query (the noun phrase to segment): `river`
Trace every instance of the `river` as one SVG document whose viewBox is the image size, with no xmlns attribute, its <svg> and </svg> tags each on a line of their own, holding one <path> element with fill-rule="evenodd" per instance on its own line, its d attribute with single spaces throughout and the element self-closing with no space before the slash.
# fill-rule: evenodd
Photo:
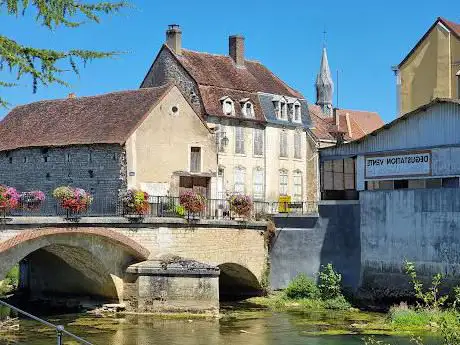
<svg viewBox="0 0 460 345">
<path fill-rule="evenodd" d="M 354 345 L 363 344 L 363 335 L 353 334 L 346 335 L 342 334 L 334 335 L 330 333 L 340 333 L 358 321 L 338 313 L 322 314 L 307 314 L 299 312 L 272 312 L 267 310 L 250 308 L 245 304 L 228 306 L 223 309 L 223 316 L 219 319 L 198 319 L 168 318 L 128 315 L 110 318 L 101 318 L 85 314 L 41 315 L 52 323 L 65 325 L 66 329 L 80 336 L 96 345 L 107 345 L 111 344 L 124 345 L 230 345 L 290 345 L 303 344 L 326 345 Z M 9 339 L 3 339 L 0 334 L 0 345 L 15 344 L 42 345 L 55 344 L 56 339 L 54 331 L 48 329 L 33 321 L 20 319 L 20 331 L 10 334 Z M 381 338 L 386 343 L 394 345 L 410 345 L 410 338 L 404 337 L 386 336 Z M 66 337 L 64 344 L 73 345 L 78 344 Z"/>
</svg>

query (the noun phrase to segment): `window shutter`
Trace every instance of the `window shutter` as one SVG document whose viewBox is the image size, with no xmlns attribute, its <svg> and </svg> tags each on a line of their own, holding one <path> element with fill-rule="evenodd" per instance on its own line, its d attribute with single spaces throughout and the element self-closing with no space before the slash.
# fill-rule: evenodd
<svg viewBox="0 0 460 345">
<path fill-rule="evenodd" d="M 298 132 L 296 132 L 294 136 L 294 144 L 295 158 L 301 158 L 301 134 Z"/>
<path fill-rule="evenodd" d="M 191 148 L 190 171 L 193 172 L 200 172 L 201 168 L 201 148 L 197 147 L 193 147 Z"/>
<path fill-rule="evenodd" d="M 263 134 L 264 134 L 263 130 L 259 129 L 254 129 L 254 154 L 257 155 L 263 155 L 263 149 L 264 139 Z"/>
<path fill-rule="evenodd" d="M 280 134 L 280 156 L 283 157 L 287 157 L 287 133 L 284 131 L 283 130 Z"/>
<path fill-rule="evenodd" d="M 244 154 L 244 128 L 242 127 L 235 127 L 235 153 L 242 154 Z"/>
</svg>

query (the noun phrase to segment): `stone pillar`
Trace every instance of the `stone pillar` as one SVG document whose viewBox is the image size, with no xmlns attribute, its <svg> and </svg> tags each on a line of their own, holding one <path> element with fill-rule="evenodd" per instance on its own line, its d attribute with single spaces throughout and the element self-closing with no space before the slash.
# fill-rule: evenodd
<svg viewBox="0 0 460 345">
<path fill-rule="evenodd" d="M 145 261 L 128 267 L 124 290 L 124 301 L 126 305 L 127 311 L 142 313 L 180 313 L 184 312 L 217 314 L 219 310 L 219 268 L 198 262 L 177 257 L 164 257 L 159 259 Z"/>
</svg>

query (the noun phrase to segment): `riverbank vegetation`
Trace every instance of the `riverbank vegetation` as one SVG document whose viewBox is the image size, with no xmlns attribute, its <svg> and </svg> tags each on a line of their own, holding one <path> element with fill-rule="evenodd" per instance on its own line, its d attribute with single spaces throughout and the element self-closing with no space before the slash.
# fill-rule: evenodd
<svg viewBox="0 0 460 345">
<path fill-rule="evenodd" d="M 326 310 L 330 309 L 337 310 L 347 310 L 351 308 L 351 304 L 346 299 L 342 293 L 342 285 L 341 287 L 342 276 L 334 270 L 332 264 L 324 265 L 318 276 L 317 282 L 312 278 L 304 274 L 299 274 L 292 280 L 284 291 L 264 297 L 258 297 L 250 299 L 250 302 L 268 307 L 275 310 L 282 311 L 303 309 L 304 310 Z"/>
<path fill-rule="evenodd" d="M 4 296 L 9 294 L 16 290 L 18 286 L 19 278 L 19 267 L 20 266 L 16 265 L 8 272 L 4 280 L 0 281 L 0 296 Z"/>
<path fill-rule="evenodd" d="M 304 322 L 317 322 L 318 329 L 317 334 L 353 334 L 420 335 L 433 335 L 457 341 L 444 344 L 460 344 L 460 287 L 456 287 L 443 294 L 439 291 L 443 283 L 443 278 L 441 274 L 436 274 L 432 279 L 430 286 L 425 288 L 423 283 L 419 280 L 413 263 L 405 262 L 404 268 L 413 289 L 416 304 L 412 305 L 403 302 L 390 307 L 388 313 L 369 313 L 361 311 L 353 306 L 342 294 L 341 275 L 335 271 L 331 264 L 324 266 L 318 276 L 317 282 L 312 278 L 302 274 L 294 278 L 285 290 L 265 297 L 252 298 L 249 302 L 266 307 L 273 311 L 287 312 L 292 311 L 301 312 L 309 319 Z M 372 343 L 372 339 L 366 339 L 369 345 L 384 344 L 382 343 Z"/>
</svg>

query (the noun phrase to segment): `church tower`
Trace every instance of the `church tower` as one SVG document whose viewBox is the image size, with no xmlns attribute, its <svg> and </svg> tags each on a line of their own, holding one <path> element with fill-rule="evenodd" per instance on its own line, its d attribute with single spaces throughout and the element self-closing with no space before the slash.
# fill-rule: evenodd
<svg viewBox="0 0 460 345">
<path fill-rule="evenodd" d="M 333 98 L 333 92 L 334 86 L 329 67 L 326 48 L 324 46 L 321 61 L 320 70 L 317 76 L 315 85 L 316 89 L 316 104 L 320 106 L 325 116 L 332 116 L 333 114 L 332 102 Z"/>
</svg>

